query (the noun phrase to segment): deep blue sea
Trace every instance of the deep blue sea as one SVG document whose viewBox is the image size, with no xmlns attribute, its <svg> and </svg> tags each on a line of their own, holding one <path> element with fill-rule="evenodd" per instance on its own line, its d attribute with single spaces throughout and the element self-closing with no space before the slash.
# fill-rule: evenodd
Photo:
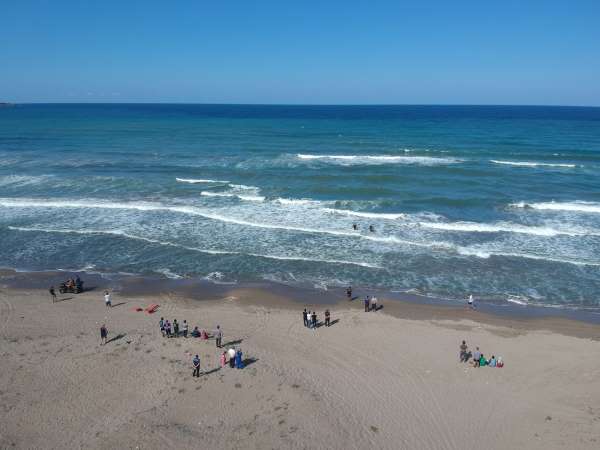
<svg viewBox="0 0 600 450">
<path fill-rule="evenodd" d="M 483 301 L 528 304 L 600 307 L 600 108 L 441 106 L 262 106 L 113 104 L 109 105 L 17 105 L 0 108 L 0 266 L 26 270 L 58 269 L 203 278 L 222 284 L 264 280 L 329 289 L 349 284 L 459 299 L 472 293 Z"/>
</svg>

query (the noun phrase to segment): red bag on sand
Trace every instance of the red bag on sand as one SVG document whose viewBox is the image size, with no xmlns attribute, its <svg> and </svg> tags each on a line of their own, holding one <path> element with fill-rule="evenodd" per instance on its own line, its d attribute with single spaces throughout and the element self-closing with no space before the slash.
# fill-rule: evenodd
<svg viewBox="0 0 600 450">
<path fill-rule="evenodd" d="M 159 305 L 157 304 L 151 304 L 144 310 L 149 314 L 151 314 L 155 312 L 159 307 Z"/>
</svg>

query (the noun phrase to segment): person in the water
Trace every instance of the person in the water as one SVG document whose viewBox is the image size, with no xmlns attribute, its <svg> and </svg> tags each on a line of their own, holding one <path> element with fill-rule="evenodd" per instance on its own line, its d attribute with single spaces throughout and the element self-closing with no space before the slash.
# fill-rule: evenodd
<svg viewBox="0 0 600 450">
<path fill-rule="evenodd" d="M 355 222 L 352 226 L 353 230 L 356 230 L 354 231 L 358 230 L 358 227 L 356 223 Z"/>
<path fill-rule="evenodd" d="M 375 232 L 374 226 L 372 225 L 369 226 L 369 231 L 371 232 Z"/>
</svg>

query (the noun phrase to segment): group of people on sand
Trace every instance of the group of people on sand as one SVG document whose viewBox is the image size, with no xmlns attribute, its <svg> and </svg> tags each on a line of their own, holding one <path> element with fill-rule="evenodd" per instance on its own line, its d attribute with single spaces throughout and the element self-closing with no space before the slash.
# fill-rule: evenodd
<svg viewBox="0 0 600 450">
<path fill-rule="evenodd" d="M 219 324 L 216 328 L 210 335 L 206 330 L 200 330 L 196 325 L 189 334 L 189 325 L 185 319 L 180 324 L 175 318 L 172 322 L 161 317 L 159 321 L 159 327 L 163 337 L 172 338 L 177 338 L 182 336 L 186 338 L 190 336 L 194 338 L 200 338 L 207 340 L 211 337 L 215 337 L 216 347 L 221 349 L 223 333 Z"/>
<path fill-rule="evenodd" d="M 220 356 L 220 365 L 223 369 L 228 363 L 231 368 L 243 369 L 244 367 L 243 353 L 241 349 L 230 348 L 226 351 L 222 352 Z M 200 377 L 200 370 L 201 362 L 200 358 L 197 353 L 192 360 L 193 373 L 193 377 Z"/>
<path fill-rule="evenodd" d="M 305 308 L 303 311 L 303 322 L 305 327 L 315 330 L 320 326 L 318 320 L 316 311 L 309 311 Z M 325 320 L 324 325 L 328 328 L 331 324 L 331 314 L 329 310 L 330 309 L 326 309 L 324 314 Z"/>
<path fill-rule="evenodd" d="M 490 367 L 496 367 L 501 368 L 505 365 L 501 356 L 497 357 L 497 358 L 493 355 L 487 360 L 482 352 L 481 352 L 479 347 L 476 347 L 474 352 L 470 352 L 465 340 L 463 340 L 459 347 L 460 350 L 459 355 L 459 359 L 461 363 L 467 363 L 471 364 L 474 368 L 487 366 Z"/>
</svg>

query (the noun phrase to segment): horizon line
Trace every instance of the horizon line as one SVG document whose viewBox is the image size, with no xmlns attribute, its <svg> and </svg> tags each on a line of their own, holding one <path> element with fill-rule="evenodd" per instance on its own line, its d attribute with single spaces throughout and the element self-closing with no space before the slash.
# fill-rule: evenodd
<svg viewBox="0 0 600 450">
<path fill-rule="evenodd" d="M 562 107 L 579 108 L 600 108 L 600 105 L 582 105 L 560 104 L 503 104 L 451 103 L 443 104 L 445 103 L 262 103 L 204 102 L 164 101 L 160 102 L 152 101 L 112 101 L 108 102 L 70 101 L 37 102 L 39 101 L 22 102 L 0 101 L 0 105 L 98 105 L 189 105 L 218 106 L 286 106 L 309 107 L 377 107 L 422 106 L 465 107 L 543 107 L 558 108 Z"/>
</svg>

